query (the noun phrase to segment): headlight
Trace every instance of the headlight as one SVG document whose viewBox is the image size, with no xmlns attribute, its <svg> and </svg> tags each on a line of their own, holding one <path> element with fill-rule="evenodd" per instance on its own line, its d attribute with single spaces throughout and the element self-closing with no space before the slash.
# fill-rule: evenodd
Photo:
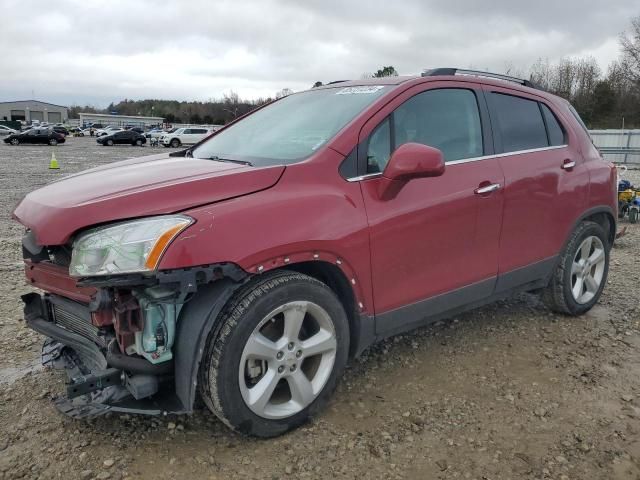
<svg viewBox="0 0 640 480">
<path fill-rule="evenodd" d="M 71 276 L 95 276 L 137 272 L 151 271 L 155 270 L 163 253 L 172 240 L 183 230 L 192 223 L 192 218 L 180 215 L 168 215 L 148 218 L 120 223 L 92 229 L 79 235 L 73 244 L 72 255 L 69 271 Z"/>
</svg>

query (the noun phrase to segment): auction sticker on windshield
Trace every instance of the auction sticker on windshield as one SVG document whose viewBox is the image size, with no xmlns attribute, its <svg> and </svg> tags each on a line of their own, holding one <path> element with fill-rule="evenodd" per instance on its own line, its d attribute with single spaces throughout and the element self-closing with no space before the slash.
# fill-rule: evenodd
<svg viewBox="0 0 640 480">
<path fill-rule="evenodd" d="M 374 93 L 384 88 L 381 84 L 376 86 L 364 86 L 346 87 L 336 92 L 336 95 L 365 94 L 369 94 Z"/>
</svg>

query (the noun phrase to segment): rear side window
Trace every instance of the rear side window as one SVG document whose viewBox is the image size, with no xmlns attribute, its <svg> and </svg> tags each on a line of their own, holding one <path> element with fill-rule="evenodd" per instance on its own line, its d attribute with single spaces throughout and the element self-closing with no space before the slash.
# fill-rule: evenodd
<svg viewBox="0 0 640 480">
<path fill-rule="evenodd" d="M 503 153 L 547 147 L 548 143 L 546 129 L 538 102 L 514 96 L 496 93 L 492 93 L 490 97 L 491 105 L 502 140 Z"/>
<path fill-rule="evenodd" d="M 541 103 L 541 107 L 547 128 L 548 133 L 549 143 L 552 146 L 559 146 L 565 144 L 565 133 L 562 127 L 557 119 L 551 110 L 546 105 Z"/>
</svg>

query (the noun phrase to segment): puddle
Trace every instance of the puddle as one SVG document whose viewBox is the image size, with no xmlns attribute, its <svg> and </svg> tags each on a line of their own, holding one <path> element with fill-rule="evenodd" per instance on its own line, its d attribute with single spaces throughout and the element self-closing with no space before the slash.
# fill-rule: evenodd
<svg viewBox="0 0 640 480">
<path fill-rule="evenodd" d="M 38 363 L 0 368 L 0 384 L 11 384 L 24 377 L 33 373 L 43 370 L 43 366 L 39 363 Z"/>
</svg>

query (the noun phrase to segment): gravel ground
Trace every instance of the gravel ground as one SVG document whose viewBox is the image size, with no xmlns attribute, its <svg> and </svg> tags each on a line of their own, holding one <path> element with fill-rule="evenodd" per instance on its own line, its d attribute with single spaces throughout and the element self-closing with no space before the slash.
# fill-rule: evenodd
<svg viewBox="0 0 640 480">
<path fill-rule="evenodd" d="M 49 400 L 63 389 L 63 375 L 37 367 L 41 337 L 23 326 L 19 296 L 29 291 L 22 277 L 20 243 L 22 228 L 10 219 L 11 210 L 25 193 L 47 182 L 84 168 L 157 151 L 148 147 L 97 147 L 91 138 L 73 139 L 55 149 L 62 170 L 48 171 L 51 147 L 0 146 L 1 188 L 0 255 L 0 479 L 29 478 L 119 479 L 124 478 L 193 479 L 262 478 L 376 478 L 493 479 L 522 478 L 549 479 L 640 479 L 640 303 L 640 225 L 628 225 L 628 235 L 616 242 L 608 285 L 599 304 L 580 319 L 551 314 L 534 295 L 525 294 L 392 339 L 370 349 L 348 369 L 328 410 L 307 426 L 282 437 L 266 441 L 245 438 L 231 432 L 202 407 L 191 416 L 155 418 L 113 415 L 90 421 L 74 421 L 59 414 Z M 640 184 L 640 171 L 626 174 L 635 183 Z"/>
</svg>

